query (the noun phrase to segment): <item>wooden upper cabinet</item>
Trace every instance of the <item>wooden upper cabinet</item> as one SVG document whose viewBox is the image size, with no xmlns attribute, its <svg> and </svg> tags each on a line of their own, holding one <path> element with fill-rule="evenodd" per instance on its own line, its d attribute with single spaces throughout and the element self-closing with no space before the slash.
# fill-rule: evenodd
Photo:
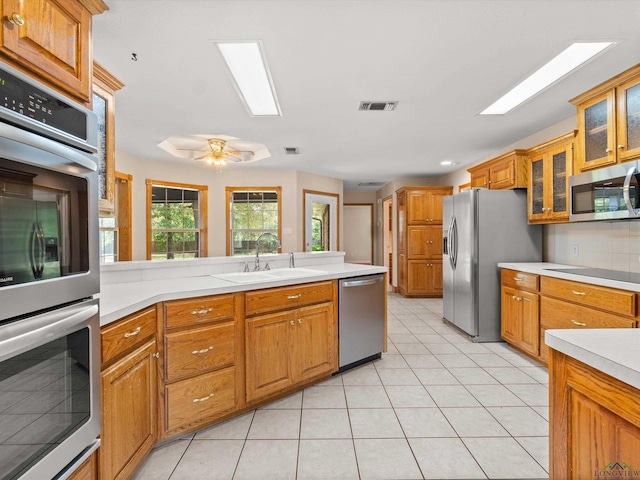
<svg viewBox="0 0 640 480">
<path fill-rule="evenodd" d="M 561 136 L 532 148 L 528 150 L 529 158 L 528 214 L 528 223 L 542 223 L 565 222 L 569 220 L 569 178 L 572 172 L 573 151 L 575 132 L 570 132 Z"/>
<path fill-rule="evenodd" d="M 398 205 L 398 221 L 400 226 L 406 217 L 406 225 L 437 225 L 442 223 L 442 197 L 452 194 L 452 187 L 447 186 L 445 187 L 405 187 L 397 191 Z"/>
<path fill-rule="evenodd" d="M 83 105 L 90 107 L 92 99 L 92 58 L 91 37 L 92 15 L 98 14 L 108 9 L 107 5 L 101 0 L 1 0 L 2 22 L 0 45 L 0 55 L 10 64 Z"/>
<path fill-rule="evenodd" d="M 471 168 L 467 170 L 471 176 L 471 188 L 505 189 L 526 188 L 528 180 L 528 159 L 527 152 L 523 150 L 515 150 Z"/>
<path fill-rule="evenodd" d="M 578 126 L 577 149 L 574 161 L 574 172 L 577 173 L 622 162 L 640 157 L 640 64 L 629 69 L 571 100 L 577 108 Z"/>
</svg>

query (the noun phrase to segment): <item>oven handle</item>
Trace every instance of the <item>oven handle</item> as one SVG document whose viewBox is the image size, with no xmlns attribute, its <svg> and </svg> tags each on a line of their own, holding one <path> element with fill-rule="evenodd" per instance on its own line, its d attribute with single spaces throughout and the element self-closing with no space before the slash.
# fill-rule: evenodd
<svg viewBox="0 0 640 480">
<path fill-rule="evenodd" d="M 0 327 L 0 362 L 30 349 L 61 337 L 78 329 L 77 327 L 87 323 L 92 317 L 97 316 L 99 310 L 97 300 L 90 300 L 89 306 L 86 302 L 66 307 L 25 319 L 16 321 Z"/>
<path fill-rule="evenodd" d="M 640 204 L 635 206 L 631 203 L 630 192 L 630 187 L 633 176 L 639 173 L 637 167 L 633 166 L 634 167 L 630 167 L 625 178 L 623 189 L 623 197 L 626 205 L 629 212 L 630 216 L 635 217 L 640 216 L 640 211 L 637 210 L 636 207 L 640 207 Z M 636 190 L 635 195 L 636 201 L 638 198 L 638 193 Z M 635 187 L 640 189 L 640 183 Z"/>
</svg>

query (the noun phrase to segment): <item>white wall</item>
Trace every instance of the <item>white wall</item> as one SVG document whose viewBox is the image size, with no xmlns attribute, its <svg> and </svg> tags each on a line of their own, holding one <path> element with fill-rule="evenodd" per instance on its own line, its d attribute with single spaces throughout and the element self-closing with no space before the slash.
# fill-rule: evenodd
<svg viewBox="0 0 640 480">
<path fill-rule="evenodd" d="M 116 171 L 133 175 L 132 190 L 132 245 L 133 260 L 146 260 L 146 179 L 208 186 L 208 256 L 224 256 L 226 252 L 226 206 L 225 187 L 230 186 L 282 187 L 282 222 L 283 232 L 288 228 L 292 233 L 281 235 L 282 251 L 302 251 L 302 223 L 303 219 L 302 204 L 302 189 L 323 191 L 340 195 L 341 201 L 339 208 L 342 208 L 343 184 L 341 180 L 298 172 L 291 170 L 265 170 L 225 168 L 219 175 L 207 165 L 194 162 L 187 167 L 179 163 L 165 163 L 138 159 L 121 152 L 116 152 Z"/>
</svg>

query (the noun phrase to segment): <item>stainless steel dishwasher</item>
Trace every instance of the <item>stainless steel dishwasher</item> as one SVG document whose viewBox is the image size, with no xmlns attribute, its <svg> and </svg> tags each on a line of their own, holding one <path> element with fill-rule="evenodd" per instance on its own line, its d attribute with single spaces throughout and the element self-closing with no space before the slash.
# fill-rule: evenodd
<svg viewBox="0 0 640 480">
<path fill-rule="evenodd" d="M 385 295 L 384 273 L 364 276 L 347 278 L 339 280 L 339 370 L 343 371 L 370 360 L 380 357 L 384 347 Z"/>
</svg>

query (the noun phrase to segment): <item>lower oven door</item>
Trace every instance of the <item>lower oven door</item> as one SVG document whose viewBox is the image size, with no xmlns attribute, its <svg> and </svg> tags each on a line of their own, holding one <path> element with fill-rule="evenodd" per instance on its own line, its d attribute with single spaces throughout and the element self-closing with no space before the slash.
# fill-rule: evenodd
<svg viewBox="0 0 640 480">
<path fill-rule="evenodd" d="M 100 432 L 99 373 L 99 330 L 98 299 L 90 299 L 0 326 L 0 479 L 40 480 L 54 478 L 95 441 Z"/>
</svg>

